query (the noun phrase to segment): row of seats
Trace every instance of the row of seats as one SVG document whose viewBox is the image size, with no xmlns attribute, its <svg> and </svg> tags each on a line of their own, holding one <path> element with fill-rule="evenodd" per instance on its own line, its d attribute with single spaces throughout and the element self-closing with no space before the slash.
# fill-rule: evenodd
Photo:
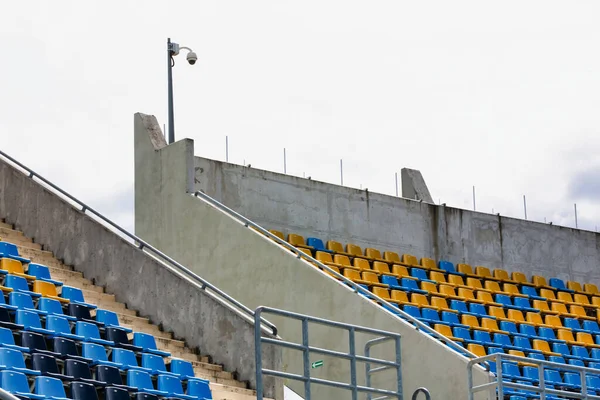
<svg viewBox="0 0 600 400">
<path fill-rule="evenodd" d="M 194 377 L 193 365 L 189 361 L 173 359 L 167 364 L 164 357 L 170 357 L 170 353 L 159 350 L 153 335 L 133 331 L 120 325 L 117 314 L 111 311 L 99 309 L 94 305 L 86 302 L 82 291 L 53 279 L 47 266 L 32 263 L 19 255 L 17 247 L 12 243 L 0 242 L 0 387 L 22 398 L 39 399 L 96 399 L 155 399 L 164 398 L 191 399 L 212 399 L 208 381 Z"/>
</svg>

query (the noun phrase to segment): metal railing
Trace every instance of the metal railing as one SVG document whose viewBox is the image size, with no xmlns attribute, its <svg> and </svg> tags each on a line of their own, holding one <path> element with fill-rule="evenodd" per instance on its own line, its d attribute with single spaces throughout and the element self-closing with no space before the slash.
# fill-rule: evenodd
<svg viewBox="0 0 600 400">
<path fill-rule="evenodd" d="M 8 392 L 3 389 L 0 388 L 0 400 L 19 400 L 17 397 Z"/>
<path fill-rule="evenodd" d="M 489 392 L 490 398 L 504 399 L 504 395 L 519 394 L 509 389 L 517 389 L 517 391 L 529 392 L 535 397 L 540 396 L 541 400 L 545 400 L 548 395 L 554 395 L 563 396 L 573 399 L 579 399 L 600 400 L 600 396 L 596 395 L 596 391 L 591 392 L 587 385 L 586 374 L 600 375 L 600 370 L 567 364 L 545 361 L 502 353 L 495 353 L 486 356 L 480 357 L 470 360 L 467 366 L 467 372 L 469 400 L 474 400 L 475 393 L 486 391 Z M 502 363 L 524 363 L 537 367 L 539 381 L 537 386 L 513 382 L 511 381 L 520 379 L 510 376 L 509 380 L 503 380 L 508 375 L 503 372 L 502 367 Z M 581 383 L 579 388 L 572 388 L 578 392 L 555 389 L 554 386 L 561 387 L 561 384 L 553 382 L 547 382 L 544 375 L 544 368 L 558 370 L 564 372 L 573 371 L 579 375 Z M 494 378 L 490 382 L 474 386 L 473 379 L 473 365 L 484 362 L 495 364 L 496 373 Z M 571 386 L 565 383 L 562 387 L 566 387 Z"/>
<path fill-rule="evenodd" d="M 431 396 L 429 391 L 425 388 L 421 387 L 417 389 L 416 389 L 412 396 L 412 400 L 417 400 L 420 393 L 423 393 L 425 397 L 425 400 L 431 400 Z"/>
<path fill-rule="evenodd" d="M 391 314 L 402 320 L 410 321 L 418 330 L 422 330 L 440 341 L 445 343 L 451 348 L 460 354 L 470 358 L 475 358 L 476 355 L 463 348 L 422 322 L 378 296 L 360 286 L 331 268 L 283 240 L 257 224 L 204 193 L 200 191 L 196 191 L 193 195 L 198 198 L 200 198 L 213 206 L 235 218 L 246 226 L 266 236 L 280 245 L 294 253 L 297 257 L 315 265 L 331 274 L 358 293 L 382 305 Z"/>
<path fill-rule="evenodd" d="M 371 387 L 371 377 L 376 373 L 384 371 L 390 369 L 390 366 L 384 365 L 379 367 L 371 368 L 371 363 L 366 362 L 365 367 L 366 386 Z M 390 341 L 392 338 L 385 336 L 377 338 L 368 341 L 365 345 L 364 351 L 365 357 L 371 357 L 371 349 L 375 346 L 383 344 Z M 399 340 L 396 345 L 397 361 L 400 365 L 402 359 L 399 357 L 401 353 L 401 343 Z M 367 396 L 367 400 L 372 400 L 372 394 L 368 392 Z M 381 399 L 380 397 L 374 400 Z"/>
<path fill-rule="evenodd" d="M 37 178 L 39 182 L 43 183 L 49 189 L 76 204 L 84 214 L 91 214 L 101 223 L 106 227 L 114 231 L 115 230 L 123 237 L 131 240 L 133 245 L 150 255 L 163 264 L 185 275 L 203 290 L 209 289 L 217 298 L 231 305 L 233 310 L 245 316 L 251 320 L 254 320 L 254 312 L 249 308 L 213 285 L 170 257 L 140 238 L 121 227 L 97 211 L 87 205 L 18 161 L 0 150 L 0 156 L 27 172 L 31 179 Z M 263 319 L 261 323 L 270 329 L 273 335 L 277 335 L 277 329 L 275 325 Z"/>
<path fill-rule="evenodd" d="M 352 394 L 352 400 L 358 400 L 359 392 L 365 392 L 370 394 L 375 393 L 385 395 L 376 399 L 396 398 L 402 400 L 402 384 L 400 335 L 376 329 L 347 324 L 282 310 L 268 307 L 260 307 L 255 310 L 255 348 L 256 370 L 257 400 L 263 400 L 263 375 L 267 375 L 304 382 L 304 400 L 311 400 L 311 383 L 349 390 Z M 262 363 L 262 343 L 303 351 L 303 375 L 263 368 Z M 263 337 L 259 325 L 260 317 L 264 312 L 282 317 L 301 321 L 302 337 L 302 344 L 298 343 Z M 350 361 L 350 383 L 311 377 L 310 353 L 316 353 Z M 348 334 L 349 352 L 336 351 L 310 346 L 309 323 L 346 330 Z M 370 385 L 370 381 L 364 386 L 357 384 L 357 361 L 382 365 L 382 369 L 396 369 L 396 390 L 388 390 L 375 388 Z M 380 336 L 368 342 L 365 348 L 370 348 L 369 343 L 377 344 L 387 341 L 393 341 L 395 345 L 395 361 L 391 361 L 372 357 L 366 354 L 363 356 L 356 354 L 356 333 L 364 333 Z"/>
</svg>

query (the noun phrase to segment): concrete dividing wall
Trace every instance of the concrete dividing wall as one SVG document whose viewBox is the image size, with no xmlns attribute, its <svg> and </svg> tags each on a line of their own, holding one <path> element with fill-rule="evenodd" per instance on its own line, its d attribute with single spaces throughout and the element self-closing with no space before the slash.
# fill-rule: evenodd
<svg viewBox="0 0 600 400">
<path fill-rule="evenodd" d="M 255 384 L 254 353 L 254 325 L 219 299 L 195 286 L 189 279 L 177 273 L 129 243 L 93 219 L 74 208 L 59 197 L 0 159 L 0 216 L 50 251 L 97 284 L 105 287 L 108 293 L 115 294 L 117 301 L 126 303 L 130 308 L 139 310 L 143 316 L 173 332 L 175 337 L 186 341 L 189 346 L 201 349 L 202 353 L 211 355 L 215 363 L 224 364 L 226 370 L 235 371 L 240 379 Z M 264 353 L 267 364 L 273 367 L 279 366 L 281 361 L 281 351 L 268 347 Z M 267 389 L 269 397 L 282 396 L 282 386 L 276 387 L 272 379 L 268 384 Z"/>
<path fill-rule="evenodd" d="M 402 352 L 404 393 L 407 399 L 417 387 L 424 386 L 431 390 L 434 399 L 466 399 L 466 360 L 432 338 L 417 331 L 410 325 L 394 317 L 382 308 L 360 296 L 304 261 L 205 202 L 192 196 L 194 172 L 189 167 L 202 168 L 193 158 L 193 142 L 185 139 L 166 147 L 154 117 L 135 114 L 135 185 L 136 233 L 186 265 L 247 305 L 252 308 L 263 305 L 334 320 L 366 326 L 402 334 Z M 311 344 L 347 352 L 347 342 L 344 336 L 326 329 L 315 329 L 311 334 Z M 318 377 L 348 381 L 349 364 L 325 358 L 325 366 L 312 371 Z M 287 340 L 300 341 L 300 324 L 273 318 L 278 327 L 280 336 Z M 299 372 L 301 358 L 299 352 L 284 352 L 283 364 L 286 371 Z M 339 398 L 339 391 L 333 392 L 317 385 L 313 389 L 314 398 L 331 399 Z M 309 209 L 298 210 L 298 217 L 313 218 Z M 483 382 L 488 377 L 479 369 L 475 376 L 476 382 Z M 256 211 L 268 215 L 268 205 L 256 204 Z M 297 383 L 287 382 L 297 393 L 304 393 Z M 391 381 L 388 376 L 377 382 L 389 388 Z M 366 338 L 361 337 L 356 348 L 362 350 Z M 270 198 L 271 206 L 277 206 L 277 198 Z M 411 207 L 421 207 L 420 203 L 410 203 Z M 254 187 L 253 191 L 261 191 L 260 187 Z M 290 209 L 295 206 L 288 202 Z M 388 355 L 390 349 L 384 348 Z"/>
<path fill-rule="evenodd" d="M 264 227 L 300 234 L 306 237 L 312 236 L 370 247 L 427 257 L 490 267 L 560 278 L 600 284 L 600 236 L 592 232 L 446 207 L 334 185 L 202 158 L 194 157 L 194 188 L 204 192 Z"/>
</svg>

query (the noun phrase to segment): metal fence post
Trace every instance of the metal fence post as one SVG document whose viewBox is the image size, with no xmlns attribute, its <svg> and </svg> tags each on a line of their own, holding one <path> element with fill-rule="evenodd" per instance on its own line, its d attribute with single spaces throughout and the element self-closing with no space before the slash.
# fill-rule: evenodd
<svg viewBox="0 0 600 400">
<path fill-rule="evenodd" d="M 263 392 L 262 359 L 262 348 L 260 318 L 261 311 L 260 308 L 255 311 L 254 319 L 255 349 L 255 358 L 256 388 L 257 400 L 263 400 Z"/>
<path fill-rule="evenodd" d="M 302 338 L 303 354 L 303 358 L 305 394 L 305 400 L 311 400 L 311 393 L 310 370 L 310 354 L 309 347 L 308 324 L 308 320 L 306 317 L 302 319 Z"/>
<path fill-rule="evenodd" d="M 352 400 L 358 400 L 357 382 L 356 373 L 357 375 L 356 363 L 355 334 L 355 330 L 352 326 L 349 330 L 349 353 L 352 358 L 350 360 L 350 375 L 352 390 Z"/>
<path fill-rule="evenodd" d="M 403 398 L 402 376 L 401 363 L 401 341 L 400 337 L 396 337 L 395 340 L 396 349 L 397 377 L 397 391 L 399 394 L 399 399 L 402 400 Z"/>
</svg>

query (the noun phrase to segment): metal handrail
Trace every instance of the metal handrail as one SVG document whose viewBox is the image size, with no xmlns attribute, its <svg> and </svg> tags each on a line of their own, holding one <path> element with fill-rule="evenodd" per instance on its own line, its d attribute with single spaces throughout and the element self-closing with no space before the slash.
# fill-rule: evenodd
<svg viewBox="0 0 600 400">
<path fill-rule="evenodd" d="M 133 240 L 134 244 L 142 251 L 146 250 L 158 260 L 168 263 L 169 265 L 185 275 L 199 285 L 202 290 L 210 289 L 213 292 L 222 300 L 236 307 L 235 310 L 244 314 L 252 320 L 254 320 L 254 313 L 252 310 L 193 272 L 167 255 L 140 238 L 121 227 L 100 213 L 57 186 L 42 176 L 18 161 L 7 154 L 0 150 L 0 156 L 26 171 L 31 179 L 36 178 L 53 190 L 81 207 L 81 211 L 85 214 L 90 213 L 104 223 L 103 225 L 109 228 L 115 229 L 123 235 Z M 263 319 L 261 323 L 271 329 L 273 335 L 277 336 L 277 327 L 272 323 Z"/>
<path fill-rule="evenodd" d="M 8 392 L 3 389 L 0 388 L 0 400 L 19 400 L 17 397 Z"/>
<path fill-rule="evenodd" d="M 294 253 L 297 257 L 314 264 L 327 271 L 359 293 L 370 299 L 389 307 L 383 309 L 402 320 L 407 320 L 414 324 L 419 329 L 423 330 L 440 341 L 445 343 L 454 350 L 460 354 L 468 356 L 468 358 L 475 358 L 476 355 L 457 344 L 425 324 L 400 309 L 395 307 L 385 300 L 358 285 L 349 279 L 307 254 L 263 228 L 257 224 L 211 197 L 201 191 L 195 191 L 193 196 L 201 199 L 242 222 L 247 227 L 251 227 L 255 230 L 268 237 L 280 245 Z M 394 309 L 394 312 L 389 311 Z"/>
<path fill-rule="evenodd" d="M 416 389 L 412 396 L 412 400 L 417 400 L 419 394 L 422 393 L 425 395 L 425 399 L 427 400 L 431 400 L 431 396 L 429 391 L 425 388 L 423 387 L 419 387 L 421 388 Z"/>
</svg>

